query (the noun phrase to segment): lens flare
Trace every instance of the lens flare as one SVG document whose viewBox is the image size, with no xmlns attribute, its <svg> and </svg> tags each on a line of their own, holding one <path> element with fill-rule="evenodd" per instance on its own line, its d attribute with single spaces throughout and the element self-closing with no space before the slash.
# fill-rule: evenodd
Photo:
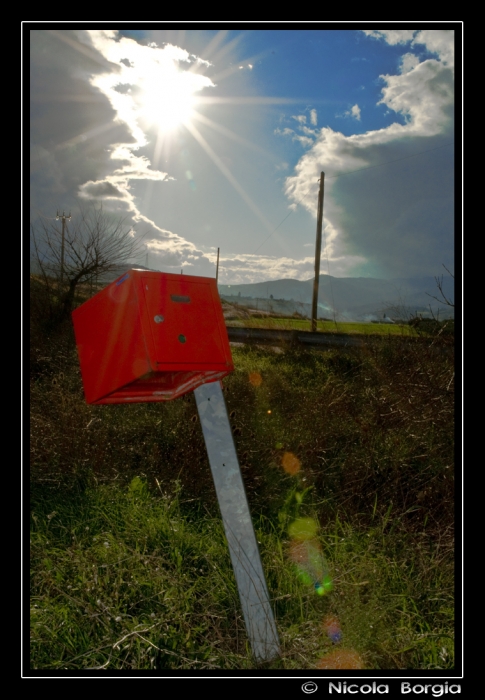
<svg viewBox="0 0 485 700">
<path fill-rule="evenodd" d="M 259 387 L 262 383 L 262 378 L 259 372 L 251 372 L 249 375 L 249 381 L 253 387 Z"/>
<path fill-rule="evenodd" d="M 332 615 L 327 615 L 324 619 L 323 623 L 323 627 L 327 635 L 333 643 L 337 643 L 341 641 L 342 635 L 339 622 L 336 616 Z"/>
<path fill-rule="evenodd" d="M 324 557 L 319 544 L 316 539 L 303 540 L 293 539 L 289 545 L 288 554 L 289 558 L 295 565 L 297 569 L 297 574 L 301 581 L 308 585 L 312 585 L 318 595 L 324 595 L 332 590 L 333 586 Z"/>
<path fill-rule="evenodd" d="M 318 595 L 322 596 L 325 595 L 333 590 L 333 583 L 329 575 L 327 574 L 323 576 L 322 581 L 314 584 L 315 589 Z"/>
<path fill-rule="evenodd" d="M 293 475 L 297 474 L 300 470 L 301 466 L 301 462 L 293 453 L 289 452 L 285 452 L 282 459 L 282 464 L 283 468 L 288 474 Z"/>
<path fill-rule="evenodd" d="M 288 528 L 288 533 L 292 539 L 301 540 L 310 540 L 316 537 L 318 529 L 318 524 L 315 519 L 308 517 L 306 518 L 301 518 L 297 519 L 290 524 Z"/>
<path fill-rule="evenodd" d="M 317 663 L 316 668 L 321 669 L 337 670 L 344 669 L 364 669 L 364 664 L 362 659 L 356 651 L 347 649 L 339 649 L 329 653 Z"/>
</svg>

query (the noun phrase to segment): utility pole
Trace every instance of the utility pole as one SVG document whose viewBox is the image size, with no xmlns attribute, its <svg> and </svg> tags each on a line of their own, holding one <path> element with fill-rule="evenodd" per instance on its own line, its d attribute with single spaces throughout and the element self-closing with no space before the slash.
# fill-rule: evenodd
<svg viewBox="0 0 485 700">
<path fill-rule="evenodd" d="M 66 220 L 71 220 L 71 212 L 67 217 L 63 211 L 61 216 L 57 210 L 56 220 L 62 219 L 62 227 L 61 250 L 61 261 L 60 280 L 61 287 L 63 283 L 64 269 L 64 259 L 65 237 L 65 232 Z"/>
<path fill-rule="evenodd" d="M 219 259 L 219 256 L 220 248 L 218 247 L 217 251 L 217 255 L 216 272 L 216 285 L 218 281 Z"/>
<path fill-rule="evenodd" d="M 313 294 L 311 320 L 311 331 L 315 332 L 317 328 L 318 297 L 320 266 L 321 248 L 322 235 L 323 213 L 324 189 L 324 180 L 325 176 L 324 172 L 321 172 L 320 185 L 318 199 L 318 206 L 317 223 L 316 238 L 315 261 L 315 275 L 313 289 Z"/>
</svg>

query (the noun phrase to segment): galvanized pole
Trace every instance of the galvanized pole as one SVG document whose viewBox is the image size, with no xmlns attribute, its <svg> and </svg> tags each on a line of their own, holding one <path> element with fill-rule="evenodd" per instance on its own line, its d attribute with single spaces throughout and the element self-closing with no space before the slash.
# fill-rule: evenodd
<svg viewBox="0 0 485 700">
<path fill-rule="evenodd" d="M 217 251 L 217 255 L 216 272 L 216 284 L 218 280 L 219 260 L 219 254 L 220 248 L 218 247 Z"/>
<path fill-rule="evenodd" d="M 316 236 L 315 263 L 315 275 L 313 289 L 313 294 L 311 320 L 311 331 L 315 332 L 317 328 L 318 297 L 320 266 L 321 248 L 322 235 L 323 213 L 324 187 L 324 180 L 325 176 L 324 172 L 321 172 L 320 185 L 318 199 L 317 227 Z"/>
<path fill-rule="evenodd" d="M 257 661 L 268 661 L 280 655 L 279 640 L 257 543 L 225 403 L 220 382 L 216 381 L 199 386 L 194 391 L 197 406 L 224 527 L 246 627 L 253 654 Z"/>
</svg>

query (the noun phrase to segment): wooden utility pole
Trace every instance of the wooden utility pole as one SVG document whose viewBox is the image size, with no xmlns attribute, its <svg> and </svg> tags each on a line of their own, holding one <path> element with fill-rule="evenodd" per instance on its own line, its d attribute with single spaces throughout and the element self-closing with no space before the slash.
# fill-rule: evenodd
<svg viewBox="0 0 485 700">
<path fill-rule="evenodd" d="M 216 272 L 216 285 L 218 281 L 219 259 L 219 256 L 220 248 L 218 247 L 217 251 L 217 255 Z"/>
<path fill-rule="evenodd" d="M 324 189 L 324 180 L 325 176 L 324 172 L 321 172 L 320 185 L 318 199 L 318 206 L 317 223 L 316 238 L 315 261 L 315 275 L 313 289 L 313 294 L 311 318 L 311 331 L 315 332 L 317 328 L 318 297 L 320 266 L 321 248 L 322 235 L 323 213 Z"/>
<path fill-rule="evenodd" d="M 65 230 L 66 220 L 71 220 L 71 214 L 67 215 L 63 212 L 61 216 L 57 210 L 56 220 L 62 219 L 62 227 L 61 250 L 61 259 L 60 282 L 61 287 L 63 283 L 64 269 L 64 259 L 65 237 Z"/>
</svg>

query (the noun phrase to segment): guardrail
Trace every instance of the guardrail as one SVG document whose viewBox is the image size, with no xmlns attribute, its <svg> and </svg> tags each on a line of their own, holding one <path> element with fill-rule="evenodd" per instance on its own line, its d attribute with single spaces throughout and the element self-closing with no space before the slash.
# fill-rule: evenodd
<svg viewBox="0 0 485 700">
<path fill-rule="evenodd" d="M 299 345 L 309 347 L 361 347 L 365 342 L 364 338 L 359 338 L 345 334 L 327 333 L 293 330 L 235 327 L 227 327 L 229 341 L 242 343 Z"/>
<path fill-rule="evenodd" d="M 294 330 L 236 327 L 226 326 L 229 342 L 276 345 L 324 348 L 351 348 L 362 347 L 372 342 L 386 340 L 388 336 L 363 335 L 358 337 L 346 334 L 317 332 Z M 453 350 L 453 344 L 438 342 L 430 337 L 415 337 L 391 336 L 395 338 L 400 338 L 420 344 L 425 344 L 431 349 L 439 353 L 444 352 L 449 352 Z"/>
</svg>

